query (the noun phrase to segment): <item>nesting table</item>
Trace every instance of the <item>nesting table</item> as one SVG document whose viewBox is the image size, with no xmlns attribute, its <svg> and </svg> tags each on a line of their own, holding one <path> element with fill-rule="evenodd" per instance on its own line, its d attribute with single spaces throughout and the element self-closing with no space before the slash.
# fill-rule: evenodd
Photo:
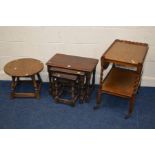
<svg viewBox="0 0 155 155">
<path fill-rule="evenodd" d="M 34 97 L 39 98 L 40 96 L 40 89 L 41 83 L 42 81 L 39 73 L 43 70 L 43 63 L 40 61 L 35 59 L 29 58 L 24 58 L 22 59 L 18 59 L 10 62 L 5 65 L 4 69 L 5 73 L 12 77 L 11 90 L 11 96 L 12 98 L 19 97 Z M 16 90 L 16 86 L 22 82 L 30 82 L 32 83 L 34 88 L 34 92 L 30 93 L 23 92 L 17 93 Z M 25 78 L 29 78 L 32 80 L 22 80 L 20 79 L 24 77 Z M 36 78 L 37 76 L 37 80 Z"/>
<path fill-rule="evenodd" d="M 49 75 L 50 86 L 51 94 L 52 92 L 52 85 L 53 81 L 52 80 L 52 76 L 53 68 L 57 71 L 67 74 L 79 76 L 80 80 L 80 99 L 83 103 L 84 100 L 88 101 L 90 96 L 91 90 L 93 90 L 95 83 L 95 79 L 96 67 L 98 63 L 98 60 L 96 59 L 82 57 L 69 55 L 61 54 L 58 53 L 52 57 L 47 63 L 47 67 Z M 91 78 L 92 76 L 92 80 L 91 82 Z"/>
<path fill-rule="evenodd" d="M 100 84 L 97 97 L 97 101 L 96 105 L 93 109 L 97 109 L 100 107 L 101 95 L 103 93 L 105 93 L 122 97 L 131 99 L 130 100 L 129 105 L 128 115 L 124 118 L 128 118 L 130 117 L 132 113 L 134 108 L 134 104 L 135 96 L 141 83 L 141 79 L 143 71 L 143 66 L 145 58 L 149 48 L 147 43 L 140 43 L 122 40 L 115 40 L 112 44 L 103 55 L 101 58 L 101 69 L 100 80 Z M 107 76 L 103 79 L 103 72 L 108 68 L 111 63 L 112 65 L 111 69 Z"/>
</svg>

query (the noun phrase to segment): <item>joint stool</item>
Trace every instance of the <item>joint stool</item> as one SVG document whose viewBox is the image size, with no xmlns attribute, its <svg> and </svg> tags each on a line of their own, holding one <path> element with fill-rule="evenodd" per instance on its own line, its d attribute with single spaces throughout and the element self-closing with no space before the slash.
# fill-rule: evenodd
<svg viewBox="0 0 155 155">
<path fill-rule="evenodd" d="M 40 75 L 39 73 L 43 70 L 43 66 L 44 67 L 42 62 L 38 60 L 30 58 L 24 58 L 20 59 L 14 60 L 6 64 L 4 68 L 5 73 L 12 77 L 11 88 L 11 98 L 24 97 L 32 97 L 39 98 L 40 96 L 40 92 L 42 80 Z M 25 82 L 29 82 L 33 85 L 34 89 L 33 92 L 16 92 L 17 85 L 21 83 L 27 83 Z M 30 78 L 30 80 L 22 80 L 19 78 Z M 37 80 L 36 78 L 37 76 Z"/>
</svg>

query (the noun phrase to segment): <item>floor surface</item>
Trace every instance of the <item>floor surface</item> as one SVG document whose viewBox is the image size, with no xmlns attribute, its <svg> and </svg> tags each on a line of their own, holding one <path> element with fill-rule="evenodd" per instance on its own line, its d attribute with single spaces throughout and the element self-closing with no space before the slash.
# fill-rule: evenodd
<svg viewBox="0 0 155 155">
<path fill-rule="evenodd" d="M 15 99 L 11 100 L 9 95 L 10 91 L 10 82 L 6 81 L 0 81 L 0 128 L 3 129 L 144 129 L 155 129 L 155 88 L 144 87 L 140 88 L 139 94 L 137 95 L 135 103 L 135 109 L 133 114 L 131 118 L 127 120 L 124 119 L 125 114 L 127 114 L 128 108 L 128 100 L 104 94 L 102 96 L 102 105 L 100 109 L 95 111 L 93 109 L 95 102 L 96 98 L 97 86 L 91 97 L 90 102 L 88 103 L 81 104 L 77 102 L 75 107 L 71 107 L 67 105 L 60 104 L 56 104 L 51 97 L 48 92 L 48 84 L 46 83 L 43 84 L 40 99 Z M 29 89 L 28 87 L 24 87 L 24 89 Z"/>
</svg>

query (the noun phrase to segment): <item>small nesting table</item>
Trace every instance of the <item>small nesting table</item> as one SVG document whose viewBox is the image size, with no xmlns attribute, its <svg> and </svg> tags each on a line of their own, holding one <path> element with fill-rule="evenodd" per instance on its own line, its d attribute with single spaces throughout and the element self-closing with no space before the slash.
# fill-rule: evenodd
<svg viewBox="0 0 155 155">
<path fill-rule="evenodd" d="M 98 60 L 96 59 L 89 58 L 76 56 L 63 54 L 58 53 L 52 57 L 47 63 L 47 66 L 49 75 L 50 89 L 52 94 L 52 82 L 53 84 L 52 75 L 52 69 L 54 66 L 55 70 L 55 71 L 62 72 L 66 74 L 74 75 L 79 76 L 80 94 L 80 101 L 83 102 L 84 100 L 88 101 L 90 96 L 91 90 L 93 90 L 95 83 L 95 79 L 96 67 L 98 63 Z"/>
<path fill-rule="evenodd" d="M 122 40 L 115 40 L 112 44 L 103 55 L 101 58 L 101 67 L 100 84 L 98 92 L 97 101 L 97 103 L 94 109 L 98 109 L 100 105 L 101 97 L 101 93 L 105 93 L 122 97 L 129 98 L 130 100 L 129 104 L 129 108 L 127 116 L 124 118 L 128 118 L 130 117 L 132 113 L 134 108 L 134 104 L 135 96 L 141 83 L 141 79 L 143 71 L 143 66 L 145 58 L 149 48 L 148 44 L 128 41 Z M 111 69 L 107 76 L 103 79 L 103 71 L 107 69 L 110 63 L 112 65 Z"/>
<path fill-rule="evenodd" d="M 59 102 L 62 103 L 68 104 L 72 106 L 75 106 L 75 103 L 78 98 L 79 94 L 78 89 L 78 76 L 74 75 L 65 74 L 56 72 L 52 74 L 52 78 L 54 78 L 53 83 L 53 89 L 54 87 L 53 91 L 54 95 L 53 95 L 56 102 L 59 103 Z M 67 94 L 71 94 L 71 97 L 67 98 L 65 98 L 62 96 L 65 91 L 69 93 Z M 65 89 L 66 87 L 66 91 Z"/>
<path fill-rule="evenodd" d="M 40 61 L 35 59 L 29 58 L 24 58 L 22 59 L 18 59 L 10 62 L 5 65 L 4 69 L 5 73 L 12 77 L 11 90 L 11 96 L 12 98 L 19 97 L 34 97 L 39 98 L 40 96 L 40 88 L 42 80 L 39 73 L 43 70 L 43 63 Z M 34 92 L 32 93 L 27 93 L 23 92 L 23 93 L 16 92 L 16 86 L 22 82 L 32 82 L 34 88 Z M 25 80 L 21 80 L 22 77 L 26 78 L 30 78 L 32 80 L 27 81 Z M 37 80 L 36 78 L 37 76 Z"/>
</svg>

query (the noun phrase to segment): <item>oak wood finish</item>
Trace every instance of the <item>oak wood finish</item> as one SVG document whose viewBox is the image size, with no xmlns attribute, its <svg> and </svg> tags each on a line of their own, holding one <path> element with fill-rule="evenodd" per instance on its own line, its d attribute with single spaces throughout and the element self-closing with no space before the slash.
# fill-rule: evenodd
<svg viewBox="0 0 155 155">
<path fill-rule="evenodd" d="M 63 68 L 69 69 L 72 70 L 76 70 L 84 72 L 93 72 L 93 71 L 96 66 L 98 62 L 98 60 L 96 59 L 82 57 L 69 55 L 61 54 L 57 54 L 53 56 L 47 63 L 48 66 Z"/>
<path fill-rule="evenodd" d="M 86 74 L 84 72 L 73 70 L 66 69 L 62 68 L 54 67 L 50 67 L 50 71 L 54 72 L 58 72 L 67 74 L 76 75 L 84 76 Z"/>
<path fill-rule="evenodd" d="M 12 98 L 21 97 L 34 97 L 39 98 L 40 96 L 40 90 L 42 81 L 40 76 L 39 74 L 43 69 L 43 63 L 40 61 L 35 59 L 29 58 L 24 58 L 22 59 L 18 59 L 10 62 L 5 65 L 4 69 L 5 73 L 11 76 L 12 77 L 11 90 L 11 96 Z M 22 82 L 28 82 L 20 79 L 23 77 L 26 78 L 30 78 L 34 88 L 34 93 L 17 93 L 16 90 L 17 85 L 21 83 Z M 36 79 L 37 76 L 37 81 Z"/>
<path fill-rule="evenodd" d="M 130 99 L 129 104 L 129 109 L 126 118 L 130 117 L 134 109 L 134 103 L 135 97 L 139 87 L 140 87 L 141 79 L 143 71 L 143 66 L 145 58 L 149 48 L 147 43 L 142 43 L 134 42 L 123 40 L 118 40 L 117 38 L 102 56 L 101 59 L 101 67 L 100 80 L 100 84 L 97 97 L 97 103 L 94 109 L 98 109 L 100 105 L 101 98 L 101 94 L 103 93 L 107 93 L 109 94 L 118 96 L 128 98 Z M 108 67 L 111 62 L 113 64 L 111 69 L 107 76 L 103 80 L 103 73 Z M 137 69 L 132 69 L 135 68 Z"/>
<path fill-rule="evenodd" d="M 127 64 L 133 66 L 143 63 L 146 55 L 146 51 L 148 50 L 148 45 L 144 43 L 140 43 L 128 41 L 119 40 L 115 40 L 113 45 L 110 48 L 104 55 L 103 57 L 108 61 L 113 62 L 119 62 L 116 64 L 122 63 Z"/>
<path fill-rule="evenodd" d="M 52 74 L 53 80 L 54 78 L 53 87 L 53 96 L 56 102 L 57 102 L 68 104 L 72 106 L 75 106 L 75 103 L 78 98 L 79 94 L 79 89 L 78 85 L 79 81 L 78 80 L 78 76 L 74 75 L 72 75 L 60 73 L 59 73 L 56 72 Z M 67 87 L 67 92 L 69 92 L 71 97 L 70 99 L 69 99 L 62 97 L 62 95 L 64 91 L 64 89 L 65 91 Z"/>
<path fill-rule="evenodd" d="M 85 77 L 85 73 L 80 71 L 73 70 L 63 69 L 65 68 L 52 67 L 48 67 L 49 69 L 48 73 L 49 72 L 50 89 L 50 95 L 51 93 L 54 98 L 54 91 L 51 90 L 55 90 L 54 86 L 54 82 L 53 75 L 54 73 L 65 74 L 66 76 L 69 75 L 73 75 L 78 76 L 79 82 L 80 85 L 80 81 L 84 82 Z M 81 97 L 83 93 L 82 92 L 81 90 L 81 95 L 80 95 Z M 84 87 L 81 88 L 84 89 Z"/>
<path fill-rule="evenodd" d="M 61 54 L 56 54 L 47 62 L 47 66 L 49 75 L 50 86 L 50 90 L 52 90 L 52 83 L 53 81 L 51 77 L 52 71 L 53 73 L 52 68 L 56 68 L 57 71 L 62 73 L 64 72 L 67 74 L 77 75 L 79 77 L 80 93 L 80 98 L 81 102 L 83 102 L 85 98 L 88 101 L 90 94 L 91 90 L 94 88 L 95 80 L 96 67 L 98 63 L 98 60 L 96 59 L 82 57 L 69 55 Z M 92 82 L 90 81 L 91 77 L 93 75 Z"/>
<path fill-rule="evenodd" d="M 132 96 L 133 91 L 133 87 L 135 83 L 135 80 L 138 75 L 136 72 L 132 71 L 119 68 L 117 68 L 113 67 L 106 78 L 104 80 L 102 86 L 102 91 L 112 94 L 116 94 L 117 95 L 129 97 Z M 137 87 L 135 91 L 137 91 L 138 88 Z"/>
</svg>

